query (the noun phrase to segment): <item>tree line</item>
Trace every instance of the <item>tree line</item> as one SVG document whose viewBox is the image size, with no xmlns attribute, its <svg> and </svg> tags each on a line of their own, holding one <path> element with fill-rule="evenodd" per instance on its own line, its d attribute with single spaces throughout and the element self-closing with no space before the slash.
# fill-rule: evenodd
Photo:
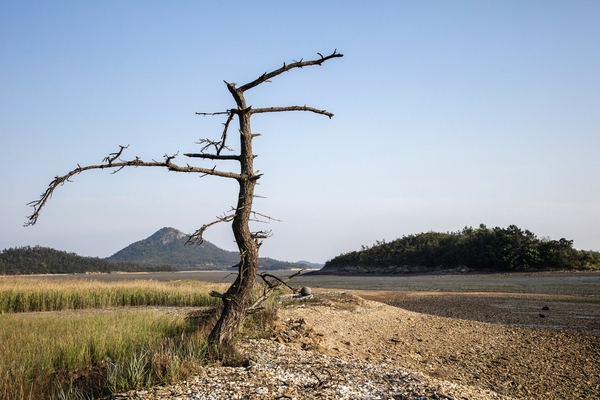
<svg viewBox="0 0 600 400">
<path fill-rule="evenodd" d="M 378 241 L 372 247 L 362 246 L 362 250 L 349 252 L 334 258 L 326 263 L 324 269 L 331 267 L 354 266 L 384 267 L 395 266 L 423 266 L 433 268 L 456 268 L 465 266 L 473 270 L 508 271 L 555 270 L 572 269 L 600 269 L 600 252 L 573 249 L 573 241 L 562 238 L 558 240 L 539 238 L 529 230 L 523 230 L 514 225 L 505 228 L 495 227 L 491 229 L 482 224 L 478 228 L 466 227 L 462 231 L 442 233 L 432 232 L 408 235 L 390 242 Z"/>
<path fill-rule="evenodd" d="M 31 247 L 26 245 L 25 247 L 11 248 L 3 250 L 0 254 L 0 275 L 37 274 L 63 274 L 94 272 L 99 272 L 108 273 L 116 271 L 129 272 L 141 272 L 172 271 L 176 270 L 172 266 L 166 265 L 158 266 L 137 264 L 129 262 L 108 262 L 101 258 L 87 257 L 80 256 L 76 254 L 45 247 L 37 246 Z"/>
</svg>

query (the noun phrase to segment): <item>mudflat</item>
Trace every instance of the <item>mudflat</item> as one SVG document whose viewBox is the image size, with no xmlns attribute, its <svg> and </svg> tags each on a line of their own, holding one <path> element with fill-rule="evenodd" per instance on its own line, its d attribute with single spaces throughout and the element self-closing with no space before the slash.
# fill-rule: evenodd
<svg viewBox="0 0 600 400">
<path fill-rule="evenodd" d="M 421 372 L 428 376 L 517 398 L 538 399 L 600 399 L 600 337 L 599 333 L 600 304 L 588 303 L 579 310 L 585 311 L 586 323 L 582 324 L 576 317 L 562 319 L 565 313 L 561 306 L 578 305 L 553 296 L 507 296 L 471 294 L 467 296 L 450 293 L 417 293 L 326 290 L 314 296 L 336 296 L 335 300 L 302 307 L 291 307 L 280 310 L 281 319 L 291 321 L 303 321 L 318 332 L 319 342 L 316 350 L 327 354 Z M 532 307 L 532 312 L 511 311 L 514 303 L 519 309 Z M 541 327 L 532 320 L 551 321 L 549 326 Z M 352 305 L 352 298 L 357 298 L 356 306 Z"/>
<path fill-rule="evenodd" d="M 529 293 L 548 294 L 568 294 L 600 297 L 600 271 L 590 271 L 580 272 L 567 271 L 561 272 L 481 273 L 453 274 L 416 274 L 377 276 L 348 276 L 303 274 L 293 279 L 292 284 L 296 286 L 309 286 L 319 288 L 328 288 L 399 291 L 481 292 Z M 140 279 L 164 281 L 181 280 L 196 280 L 210 282 L 232 282 L 235 278 L 235 270 L 226 271 L 192 271 L 135 273 L 22 275 L 14 276 L 19 278 L 70 279 L 100 280 L 105 281 L 136 280 Z M 267 272 L 280 277 L 288 276 L 297 271 L 281 270 Z"/>
</svg>

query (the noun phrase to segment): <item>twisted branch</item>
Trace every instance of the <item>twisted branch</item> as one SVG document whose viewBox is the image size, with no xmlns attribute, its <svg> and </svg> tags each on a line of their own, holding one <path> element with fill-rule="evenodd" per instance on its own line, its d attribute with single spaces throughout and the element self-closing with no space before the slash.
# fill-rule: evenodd
<svg viewBox="0 0 600 400">
<path fill-rule="evenodd" d="M 288 65 L 285 62 L 282 67 L 269 73 L 265 73 L 255 80 L 242 86 L 238 90 L 244 92 L 264 82 L 268 81 L 272 78 L 294 68 L 301 68 L 305 66 L 318 65 L 320 66 L 324 62 L 330 59 L 339 57 L 343 57 L 343 54 L 337 53 L 337 48 L 333 53 L 325 57 L 319 53 L 320 58 L 318 59 L 307 61 L 299 60 L 301 61 L 296 61 Z M 235 87 L 235 84 L 227 84 L 232 85 Z"/>
<path fill-rule="evenodd" d="M 206 230 L 213 225 L 223 222 L 228 222 L 232 221 L 236 214 L 228 214 L 230 215 L 225 215 L 221 217 L 217 217 L 218 219 L 210 223 L 204 225 L 199 229 L 194 232 L 188 239 L 185 244 L 187 245 L 190 244 L 200 245 L 204 242 L 203 235 Z"/>
<path fill-rule="evenodd" d="M 252 314 L 264 308 L 261 304 L 268 299 L 274 291 L 278 289 L 282 286 L 289 288 L 292 292 L 297 293 L 299 289 L 291 286 L 286 283 L 302 273 L 305 269 L 302 269 L 284 279 L 279 278 L 271 274 L 264 272 L 256 275 L 263 280 L 263 294 L 246 310 L 246 315 Z"/>
<path fill-rule="evenodd" d="M 125 149 L 129 147 L 129 145 L 125 146 L 119 145 L 120 149 L 119 151 L 115 153 L 111 153 L 106 157 L 103 160 L 103 162 L 107 162 L 110 166 L 112 163 L 112 162 L 119 158 L 123 151 Z"/>
<path fill-rule="evenodd" d="M 28 217 L 24 226 L 31 226 L 36 224 L 40 212 L 52 195 L 57 187 L 62 185 L 75 175 L 88 170 L 101 169 L 115 169 L 113 173 L 117 172 L 126 167 L 163 167 L 175 172 L 198 173 L 223 177 L 239 180 L 241 175 L 231 172 L 225 172 L 214 169 L 190 166 L 191 165 L 181 166 L 176 164 L 171 161 L 178 155 L 167 156 L 165 153 L 163 162 L 158 161 L 146 162 L 136 156 L 135 159 L 128 161 L 114 162 L 122 153 L 127 146 L 120 146 L 120 150 L 116 153 L 112 153 L 103 159 L 104 164 L 93 165 L 82 167 L 79 165 L 73 170 L 62 176 L 56 176 L 45 191 L 42 194 L 39 199 L 28 203 L 34 210 L 32 214 Z"/>
</svg>

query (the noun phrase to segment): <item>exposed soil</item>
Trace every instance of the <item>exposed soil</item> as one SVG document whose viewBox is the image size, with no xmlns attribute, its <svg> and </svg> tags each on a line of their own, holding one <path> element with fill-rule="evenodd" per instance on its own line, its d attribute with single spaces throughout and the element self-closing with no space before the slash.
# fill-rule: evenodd
<svg viewBox="0 0 600 400">
<path fill-rule="evenodd" d="M 574 298 L 532 295 L 526 296 L 503 295 L 407 293 L 356 291 L 361 296 L 420 311 L 416 312 L 371 301 L 365 301 L 346 292 L 321 291 L 316 293 L 315 299 L 301 304 L 292 304 L 279 310 L 282 321 L 303 321 L 314 329 L 321 338 L 315 346 L 310 340 L 299 338 L 292 341 L 295 345 L 332 355 L 401 367 L 465 385 L 478 387 L 518 398 L 547 399 L 600 398 L 600 338 L 598 334 L 600 305 L 592 303 L 576 303 Z M 576 308 L 577 312 L 569 314 L 568 309 Z M 545 324 L 544 328 L 526 326 L 540 326 Z"/>
</svg>

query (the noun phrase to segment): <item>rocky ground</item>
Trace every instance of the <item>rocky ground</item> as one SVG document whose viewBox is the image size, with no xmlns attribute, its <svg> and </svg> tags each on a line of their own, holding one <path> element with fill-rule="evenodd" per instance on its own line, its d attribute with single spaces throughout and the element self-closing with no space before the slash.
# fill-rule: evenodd
<svg viewBox="0 0 600 400">
<path fill-rule="evenodd" d="M 446 381 L 435 379 L 416 372 L 380 363 L 376 364 L 357 359 L 324 355 L 317 352 L 297 349 L 296 347 L 267 340 L 251 340 L 243 343 L 242 348 L 251 355 L 246 367 L 219 367 L 205 368 L 202 373 L 189 380 L 176 385 L 134 391 L 111 397 L 115 400 L 220 399 L 374 399 L 505 399 L 509 398 L 484 389 L 468 387 Z"/>
<path fill-rule="evenodd" d="M 419 301 L 412 300 L 412 306 L 419 303 L 422 312 L 453 314 L 454 318 L 418 313 L 376 302 L 364 301 L 352 309 L 351 294 L 337 295 L 329 295 L 340 298 L 348 296 L 350 306 L 343 308 L 339 299 L 325 305 L 285 308 L 279 313 L 283 319 L 301 319 L 324 335 L 318 351 L 344 357 L 391 365 L 422 372 L 427 375 L 471 386 L 493 390 L 498 393 L 520 398 L 560 399 L 573 398 L 600 398 L 600 339 L 598 335 L 600 307 L 596 304 L 594 317 L 591 310 L 594 306 L 585 307 L 592 322 L 586 321 L 589 330 L 582 329 L 579 324 L 572 330 L 527 327 L 532 321 L 552 319 L 552 310 L 558 305 L 545 295 L 534 315 L 516 313 L 509 318 L 505 316 L 512 324 L 482 322 L 460 318 L 460 314 L 496 320 L 495 311 L 490 302 L 483 302 L 479 296 L 445 297 L 437 294 L 435 303 L 422 294 L 418 295 Z M 396 298 L 388 292 L 369 292 L 360 294 L 399 305 L 406 293 L 396 293 Z M 507 312 L 505 308 L 496 307 L 501 314 Z M 456 303 L 459 297 L 463 300 L 459 308 Z M 406 300 L 404 305 L 411 306 L 411 300 Z M 546 313 L 548 318 L 541 318 L 540 313 Z"/>
<path fill-rule="evenodd" d="M 266 340 L 246 340 L 242 344 L 248 357 L 247 365 L 238 368 L 216 367 L 205 368 L 201 374 L 182 384 L 126 393 L 114 399 L 375 399 L 499 399 L 510 398 L 543 399 L 600 399 L 600 367 L 599 304 L 576 303 L 573 298 L 530 297 L 470 295 L 391 292 L 357 292 L 362 298 L 348 292 L 322 290 L 316 293 L 314 298 L 301 301 L 282 299 L 273 338 Z M 565 303 L 581 309 L 575 314 L 586 318 L 559 319 Z M 387 305 L 380 301 L 398 305 L 404 308 Z M 548 326 L 537 327 L 540 320 Z M 419 307 L 421 312 L 406 310 Z M 366 296 L 378 301 L 364 300 Z"/>
</svg>

